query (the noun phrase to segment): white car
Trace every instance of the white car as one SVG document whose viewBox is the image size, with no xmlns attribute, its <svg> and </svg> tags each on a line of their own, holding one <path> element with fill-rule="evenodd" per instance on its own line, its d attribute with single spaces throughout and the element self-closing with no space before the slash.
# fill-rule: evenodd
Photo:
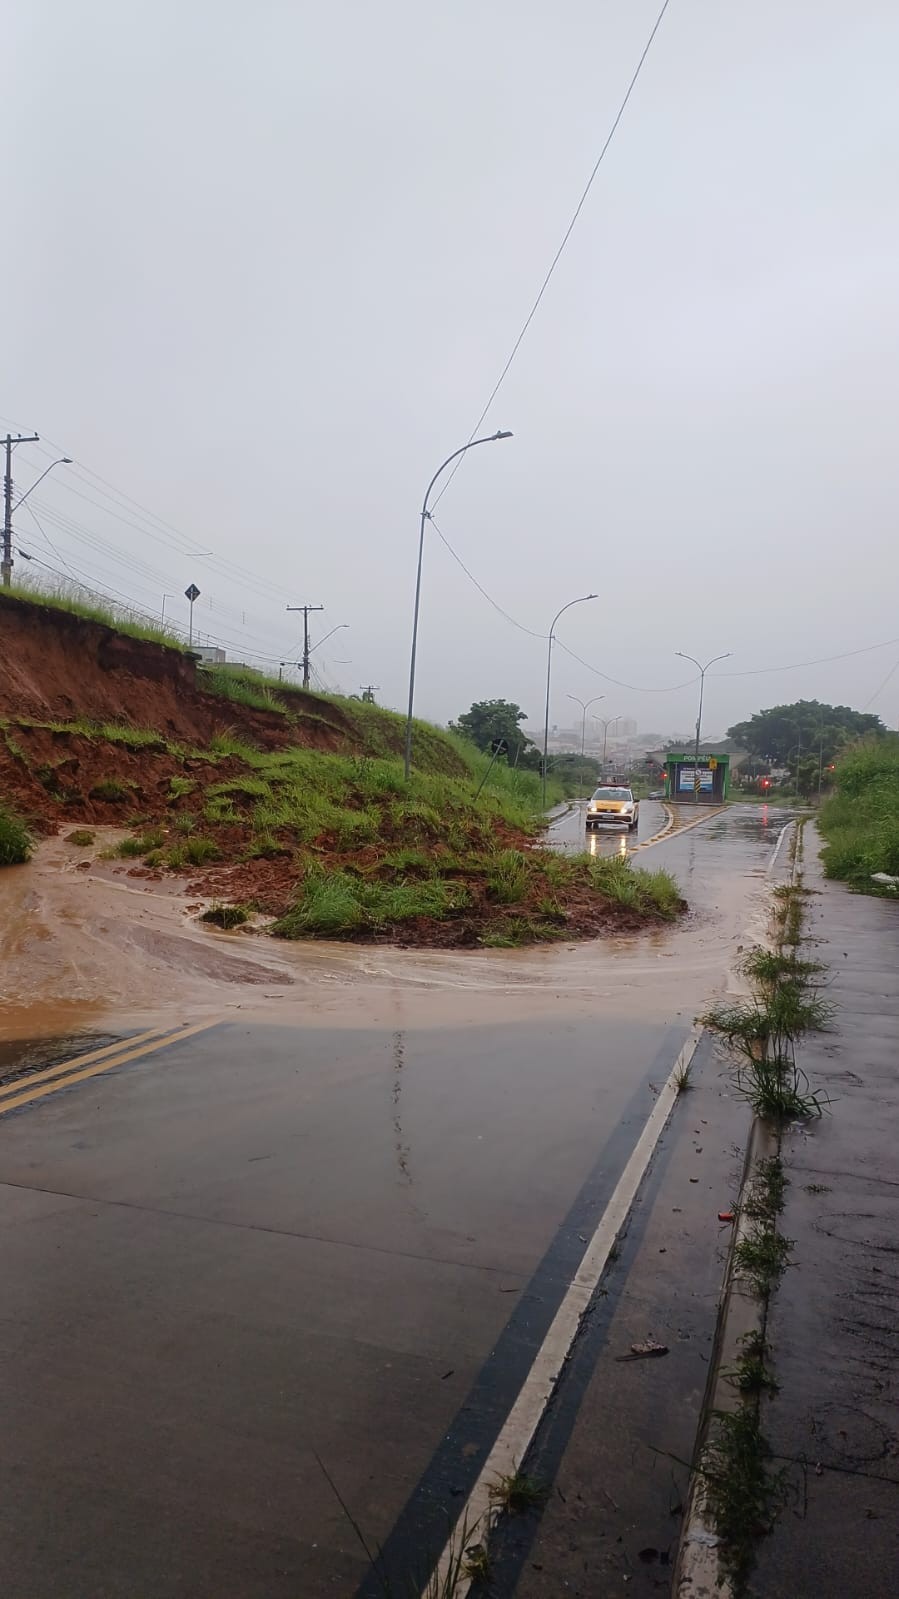
<svg viewBox="0 0 899 1599">
<path fill-rule="evenodd" d="M 588 803 L 586 818 L 586 826 L 588 831 L 607 823 L 624 824 L 630 832 L 638 827 L 639 811 L 639 804 L 629 787 L 617 786 L 602 786 L 597 788 Z"/>
</svg>

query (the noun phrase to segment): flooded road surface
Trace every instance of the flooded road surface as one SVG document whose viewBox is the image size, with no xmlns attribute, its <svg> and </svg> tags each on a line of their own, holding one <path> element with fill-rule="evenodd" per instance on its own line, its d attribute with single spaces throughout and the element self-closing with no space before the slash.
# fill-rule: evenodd
<svg viewBox="0 0 899 1599">
<path fill-rule="evenodd" d="M 737 808 L 646 850 L 640 861 L 675 871 L 693 908 L 681 925 L 642 937 L 532 951 L 446 954 L 337 946 L 292 946 L 201 931 L 183 898 L 101 869 L 59 871 L 50 843 L 33 866 L 4 874 L 9 969 L 19 1010 L 7 1024 L 7 1070 L 15 1036 L 37 1040 L 65 1024 L 129 1039 L 0 1091 L 0 1264 L 7 1306 L 0 1337 L 13 1384 L 3 1426 L 0 1585 L 29 1599 L 132 1599 L 137 1592 L 163 1599 L 315 1599 L 374 1591 L 356 1536 L 321 1467 L 328 1471 L 371 1545 L 388 1549 L 397 1593 L 440 1545 L 477 1476 L 576 1275 L 698 1010 L 726 984 L 735 947 L 764 916 L 767 867 L 785 818 Z M 38 985 L 48 989 L 49 1026 L 33 1014 Z"/>
<path fill-rule="evenodd" d="M 586 801 L 573 801 L 574 809 L 550 825 L 548 839 L 553 847 L 567 853 L 586 851 L 594 855 L 608 856 L 628 853 L 639 843 L 645 843 L 664 827 L 667 817 L 667 810 L 659 801 L 644 799 L 639 802 L 638 827 L 632 834 L 623 826 L 606 823 L 588 833 L 586 827 Z"/>
</svg>

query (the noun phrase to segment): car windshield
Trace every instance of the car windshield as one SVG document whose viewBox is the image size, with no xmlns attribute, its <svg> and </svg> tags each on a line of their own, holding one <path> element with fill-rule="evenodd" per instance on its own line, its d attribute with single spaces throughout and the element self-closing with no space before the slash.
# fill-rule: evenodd
<svg viewBox="0 0 899 1599">
<path fill-rule="evenodd" d="M 606 800 L 629 801 L 632 799 L 632 793 L 630 789 L 621 787 L 600 787 L 595 792 L 593 796 L 593 800 Z"/>
</svg>

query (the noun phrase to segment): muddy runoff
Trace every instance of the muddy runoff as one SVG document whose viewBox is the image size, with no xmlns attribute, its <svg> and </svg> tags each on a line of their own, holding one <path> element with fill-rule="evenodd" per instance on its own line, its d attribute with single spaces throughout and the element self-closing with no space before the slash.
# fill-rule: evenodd
<svg viewBox="0 0 899 1599">
<path fill-rule="evenodd" d="M 253 927 L 223 933 L 198 921 L 205 904 L 177 880 L 147 882 L 119 862 L 79 861 L 61 837 L 41 842 L 31 862 L 0 873 L 0 955 L 4 1000 L 0 1021 L 0 1040 L 9 1050 L 16 1042 L 118 1035 L 145 1027 L 243 1015 L 284 1024 L 374 1027 L 487 1025 L 550 1016 L 639 1018 L 690 1022 L 712 996 L 722 990 L 749 920 L 762 915 L 764 888 L 760 873 L 717 874 L 708 900 L 691 893 L 691 913 L 678 923 L 638 934 L 512 950 L 433 951 L 328 943 L 284 943 Z"/>
</svg>

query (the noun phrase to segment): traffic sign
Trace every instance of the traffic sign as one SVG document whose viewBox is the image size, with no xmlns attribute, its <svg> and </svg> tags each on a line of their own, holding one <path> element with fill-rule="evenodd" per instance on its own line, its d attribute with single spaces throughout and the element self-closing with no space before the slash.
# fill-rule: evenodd
<svg viewBox="0 0 899 1599">
<path fill-rule="evenodd" d="M 193 604 L 200 596 L 200 592 L 201 592 L 195 584 L 191 583 L 184 592 L 190 603 Z"/>
</svg>

